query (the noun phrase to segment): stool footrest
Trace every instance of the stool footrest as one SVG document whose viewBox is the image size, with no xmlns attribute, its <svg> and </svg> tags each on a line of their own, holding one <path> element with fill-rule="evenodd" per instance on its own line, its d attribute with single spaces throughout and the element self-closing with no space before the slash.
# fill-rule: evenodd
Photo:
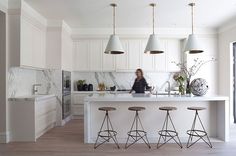
<svg viewBox="0 0 236 156">
<path fill-rule="evenodd" d="M 147 132 L 143 130 L 132 130 L 127 133 L 127 134 L 132 137 L 143 137 L 147 135 Z M 137 135 L 138 134 L 140 135 Z"/>
<path fill-rule="evenodd" d="M 178 133 L 176 131 L 172 130 L 161 130 L 157 133 L 161 136 L 168 137 L 173 137 L 178 136 Z"/>
<path fill-rule="evenodd" d="M 187 133 L 188 135 L 198 137 L 202 137 L 207 136 L 207 133 L 205 131 L 201 130 L 193 129 L 195 130 L 188 130 Z"/>
<path fill-rule="evenodd" d="M 98 136 L 103 137 L 111 137 L 111 135 L 114 136 L 118 135 L 117 134 L 117 132 L 113 130 L 102 130 L 104 131 L 99 131 L 98 134 Z"/>
</svg>

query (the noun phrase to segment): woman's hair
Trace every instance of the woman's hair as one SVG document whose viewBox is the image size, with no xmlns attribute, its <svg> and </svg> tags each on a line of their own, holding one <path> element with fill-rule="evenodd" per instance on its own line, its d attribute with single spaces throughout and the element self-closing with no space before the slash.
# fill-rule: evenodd
<svg viewBox="0 0 236 156">
<path fill-rule="evenodd" d="M 141 68 L 137 68 L 139 69 L 136 69 L 136 73 L 139 72 L 140 72 L 142 77 L 143 77 L 143 70 Z"/>
</svg>

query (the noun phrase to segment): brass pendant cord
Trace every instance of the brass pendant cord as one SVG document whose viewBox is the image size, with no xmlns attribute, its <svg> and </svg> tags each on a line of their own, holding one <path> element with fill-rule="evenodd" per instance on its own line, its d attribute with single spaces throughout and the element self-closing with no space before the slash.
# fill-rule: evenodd
<svg viewBox="0 0 236 156">
<path fill-rule="evenodd" d="M 192 26 L 192 34 L 194 34 L 194 5 L 196 4 L 192 3 L 190 4 L 191 8 L 191 11 L 192 23 L 191 22 Z"/>
<path fill-rule="evenodd" d="M 113 7 L 113 34 L 114 36 L 116 32 L 115 27 L 116 29 L 116 14 L 115 9 L 116 5 L 112 5 Z"/>
<path fill-rule="evenodd" d="M 155 5 L 154 4 L 150 5 L 154 8 L 152 9 L 153 17 L 153 34 L 155 34 L 155 7 L 154 9 Z"/>
</svg>

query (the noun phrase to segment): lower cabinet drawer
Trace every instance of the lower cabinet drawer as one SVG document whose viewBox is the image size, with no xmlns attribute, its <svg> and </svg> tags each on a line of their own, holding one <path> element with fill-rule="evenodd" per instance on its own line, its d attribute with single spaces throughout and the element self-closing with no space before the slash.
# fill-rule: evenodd
<svg viewBox="0 0 236 156">
<path fill-rule="evenodd" d="M 37 116 L 36 119 L 35 125 L 36 129 L 36 136 L 38 137 L 42 134 L 52 125 L 56 122 L 56 110 L 54 110 L 46 114 L 41 116 Z"/>
<path fill-rule="evenodd" d="M 72 105 L 72 115 L 84 115 L 84 105 Z"/>
<path fill-rule="evenodd" d="M 57 104 L 56 98 L 53 98 L 49 99 L 41 101 L 37 101 L 35 104 L 36 116 L 41 115 L 43 115 L 49 112 L 54 110 L 56 107 L 56 102 Z"/>
</svg>

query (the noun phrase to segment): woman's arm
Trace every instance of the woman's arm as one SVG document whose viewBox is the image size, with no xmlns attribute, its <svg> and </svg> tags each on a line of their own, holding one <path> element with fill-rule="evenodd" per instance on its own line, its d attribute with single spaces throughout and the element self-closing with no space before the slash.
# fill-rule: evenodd
<svg viewBox="0 0 236 156">
<path fill-rule="evenodd" d="M 148 84 L 145 78 L 144 80 L 144 85 L 146 90 L 151 91 L 151 88 L 153 87 L 148 86 Z"/>
<path fill-rule="evenodd" d="M 132 93 L 133 89 L 134 91 L 134 86 L 135 82 L 134 82 L 132 87 L 129 93 Z M 135 80 L 136 82 L 136 79 Z"/>
</svg>

